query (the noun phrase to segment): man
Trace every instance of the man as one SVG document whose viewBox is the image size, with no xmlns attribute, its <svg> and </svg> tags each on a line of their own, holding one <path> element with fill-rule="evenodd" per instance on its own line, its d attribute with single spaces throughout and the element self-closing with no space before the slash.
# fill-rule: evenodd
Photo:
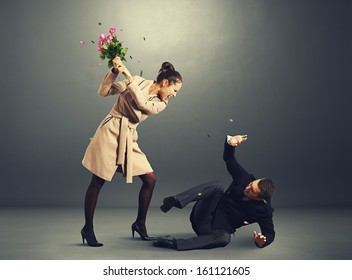
<svg viewBox="0 0 352 280">
<path fill-rule="evenodd" d="M 160 207 L 163 212 L 169 211 L 172 207 L 183 208 L 189 203 L 193 201 L 197 201 L 192 210 L 190 218 L 193 229 L 198 236 L 186 239 L 176 239 L 172 237 L 159 237 L 154 241 L 153 246 L 176 249 L 180 251 L 196 249 L 207 249 L 219 247 L 223 247 L 230 243 L 231 235 L 240 227 L 257 222 L 259 225 L 262 233 L 253 232 L 253 236 L 255 245 L 260 248 L 264 248 L 274 241 L 275 234 L 272 214 L 274 210 L 269 203 L 274 190 L 274 186 L 272 181 L 266 178 L 256 179 L 253 175 L 248 173 L 237 161 L 235 157 L 235 148 L 243 142 L 247 140 L 247 135 L 237 135 L 235 136 L 227 136 L 227 140 L 225 144 L 223 156 L 228 171 L 232 177 L 233 181 L 226 191 L 224 192 L 221 184 L 216 181 L 203 184 L 190 189 L 177 195 L 168 197 L 163 200 L 163 205 Z"/>
</svg>

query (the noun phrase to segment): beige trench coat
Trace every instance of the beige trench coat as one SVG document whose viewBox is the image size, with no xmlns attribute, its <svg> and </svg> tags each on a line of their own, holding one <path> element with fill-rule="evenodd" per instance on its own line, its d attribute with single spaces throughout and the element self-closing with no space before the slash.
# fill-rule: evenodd
<svg viewBox="0 0 352 280">
<path fill-rule="evenodd" d="M 151 80 L 144 80 L 142 77 L 134 76 L 134 80 L 129 84 L 127 79 L 116 83 L 117 74 L 110 71 L 104 78 L 98 90 L 99 96 L 119 95 L 109 114 L 101 122 L 87 148 L 82 161 L 83 166 L 96 175 L 108 181 L 111 181 L 116 171 L 121 171 L 126 177 L 126 183 L 132 183 L 132 176 L 142 175 L 153 171 L 153 170 L 146 157 L 139 147 L 137 141 L 138 139 L 137 126 L 143 121 L 151 115 L 158 114 L 166 108 L 168 102 L 160 100 L 158 96 L 148 94 L 150 86 L 155 82 Z"/>
</svg>

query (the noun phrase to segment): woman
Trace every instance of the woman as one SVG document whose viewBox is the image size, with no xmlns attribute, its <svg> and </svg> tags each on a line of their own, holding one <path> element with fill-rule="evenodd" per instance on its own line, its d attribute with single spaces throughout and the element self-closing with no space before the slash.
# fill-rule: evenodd
<svg viewBox="0 0 352 280">
<path fill-rule="evenodd" d="M 136 220 L 132 225 L 132 236 L 137 232 L 143 240 L 150 240 L 145 225 L 147 213 L 156 181 L 156 177 L 145 155 L 139 148 L 137 143 L 138 135 L 136 129 L 138 125 L 148 117 L 159 113 L 166 108 L 169 98 L 176 96 L 182 85 L 182 77 L 174 68 L 172 64 L 168 62 L 163 63 L 158 75 L 156 81 L 146 80 L 138 76 L 132 76 L 118 56 L 113 61 L 113 68 L 104 78 L 97 92 L 102 96 L 119 95 L 109 114 L 100 124 L 86 151 L 82 163 L 86 168 L 92 172 L 92 178 L 85 197 L 85 224 L 81 231 L 82 241 L 86 240 L 89 246 L 97 247 L 104 245 L 97 241 L 93 229 L 93 218 L 99 192 L 106 180 L 111 181 L 116 171 L 123 173 L 128 183 L 132 183 L 132 176 L 138 176 L 143 181 L 139 194 L 138 214 Z M 123 73 L 126 79 L 121 82 L 115 82 L 119 73 Z"/>
</svg>

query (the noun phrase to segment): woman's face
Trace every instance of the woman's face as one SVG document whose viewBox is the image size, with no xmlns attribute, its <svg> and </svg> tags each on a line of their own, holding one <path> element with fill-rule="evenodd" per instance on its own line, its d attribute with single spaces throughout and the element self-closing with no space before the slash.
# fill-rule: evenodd
<svg viewBox="0 0 352 280">
<path fill-rule="evenodd" d="M 173 84 L 171 84 L 167 81 L 169 80 L 164 79 L 161 83 L 161 87 L 159 91 L 159 96 L 161 100 L 165 101 L 172 97 L 176 97 L 178 92 L 182 86 L 182 83 L 180 82 Z"/>
</svg>

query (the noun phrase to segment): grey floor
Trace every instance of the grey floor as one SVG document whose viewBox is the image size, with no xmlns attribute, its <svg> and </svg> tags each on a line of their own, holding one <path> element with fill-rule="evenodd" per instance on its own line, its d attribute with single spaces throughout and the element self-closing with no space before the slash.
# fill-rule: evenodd
<svg viewBox="0 0 352 280">
<path fill-rule="evenodd" d="M 94 248 L 82 245 L 81 238 L 79 233 L 83 223 L 83 210 L 79 208 L 0 208 L 0 260 L 63 260 L 104 259 L 136 260 L 140 259 L 161 260 L 168 260 L 172 259 L 183 260 L 191 259 L 262 260 L 352 260 L 352 225 L 351 221 L 352 209 L 319 208 L 315 209 L 305 208 L 277 208 L 274 214 L 277 237 L 273 244 L 263 249 L 259 249 L 254 246 L 252 238 L 252 232 L 259 229 L 257 225 L 250 225 L 239 229 L 227 247 L 208 250 L 200 250 L 179 252 L 174 250 L 153 247 L 151 242 L 142 241 L 138 238 L 132 239 L 130 225 L 135 217 L 136 208 L 97 208 L 95 219 L 95 229 L 98 240 L 104 243 L 104 247 Z M 148 220 L 149 235 L 173 235 L 177 237 L 189 237 L 193 235 L 188 219 L 190 207 L 182 210 L 174 209 L 166 214 L 162 213 L 158 208 L 150 208 Z"/>
</svg>

